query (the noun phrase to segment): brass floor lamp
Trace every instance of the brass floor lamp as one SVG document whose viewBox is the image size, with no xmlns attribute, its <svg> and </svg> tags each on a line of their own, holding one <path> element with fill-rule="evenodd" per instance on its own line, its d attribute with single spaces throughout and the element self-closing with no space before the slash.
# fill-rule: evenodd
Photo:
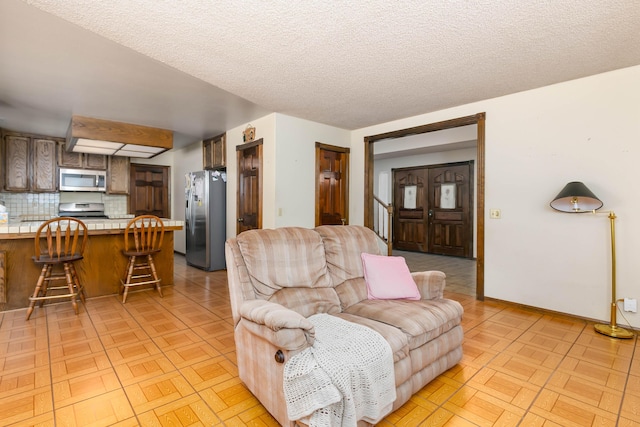
<svg viewBox="0 0 640 427">
<path fill-rule="evenodd" d="M 554 199 L 550 204 L 552 208 L 562 212 L 577 213 L 591 212 L 595 213 L 596 210 L 601 208 L 603 204 L 582 182 L 569 182 Z M 595 324 L 595 332 L 615 338 L 628 339 L 633 337 L 634 333 L 617 325 L 616 275 L 615 226 L 616 215 L 613 211 L 609 211 L 608 217 L 610 221 L 611 239 L 612 268 L 611 283 L 611 307 L 610 324 Z"/>
</svg>

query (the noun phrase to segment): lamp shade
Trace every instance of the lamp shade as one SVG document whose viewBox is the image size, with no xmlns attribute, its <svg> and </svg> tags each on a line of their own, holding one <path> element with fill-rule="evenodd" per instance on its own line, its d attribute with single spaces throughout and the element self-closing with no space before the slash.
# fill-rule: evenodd
<svg viewBox="0 0 640 427">
<path fill-rule="evenodd" d="M 564 212 L 578 213 L 596 210 L 603 206 L 603 202 L 596 197 L 582 182 L 569 182 L 553 200 L 550 205 L 553 209 Z"/>
</svg>

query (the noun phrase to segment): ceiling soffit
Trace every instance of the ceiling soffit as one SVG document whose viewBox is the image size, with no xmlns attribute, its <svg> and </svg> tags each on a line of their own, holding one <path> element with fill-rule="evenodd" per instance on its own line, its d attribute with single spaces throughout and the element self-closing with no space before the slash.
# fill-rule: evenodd
<svg viewBox="0 0 640 427">
<path fill-rule="evenodd" d="M 144 158 L 151 158 L 173 147 L 173 131 L 125 123 L 118 122 L 73 115 L 67 135 L 66 146 L 67 151 Z"/>
</svg>

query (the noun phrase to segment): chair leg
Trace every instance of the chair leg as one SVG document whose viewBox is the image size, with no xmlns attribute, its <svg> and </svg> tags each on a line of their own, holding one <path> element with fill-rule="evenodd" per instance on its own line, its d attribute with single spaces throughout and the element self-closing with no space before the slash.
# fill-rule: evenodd
<svg viewBox="0 0 640 427">
<path fill-rule="evenodd" d="M 48 286 L 50 279 L 52 275 L 53 266 L 51 265 L 45 265 L 46 269 L 44 277 L 44 280 L 40 289 L 39 297 L 40 296 L 46 296 L 46 295 L 48 291 Z M 41 308 L 44 306 L 45 300 L 41 300 L 38 304 Z"/>
<path fill-rule="evenodd" d="M 150 268 L 153 279 L 155 282 L 155 286 L 161 298 L 163 297 L 160 284 L 160 280 L 159 280 L 153 260 L 153 258 L 151 254 L 150 253 L 147 257 L 148 264 Z"/>
<path fill-rule="evenodd" d="M 128 294 L 129 286 L 128 286 L 131 282 L 132 275 L 134 270 L 136 256 L 130 256 L 129 259 L 126 276 L 125 280 L 123 284 L 123 303 L 125 303 Z"/>
<path fill-rule="evenodd" d="M 83 304 L 86 304 L 86 293 L 83 285 L 80 283 L 75 266 L 72 262 L 69 266 L 70 268 L 74 285 L 78 293 Z"/>
<path fill-rule="evenodd" d="M 132 257 L 130 256 L 128 259 L 126 269 L 121 281 L 122 286 L 120 292 L 121 294 L 124 290 L 125 286 L 124 285 L 129 282 L 128 281 L 130 270 Z"/>
<path fill-rule="evenodd" d="M 47 265 L 43 265 L 42 269 L 35 288 L 32 298 L 36 298 L 40 292 L 42 286 L 44 282 L 47 271 Z M 32 299 L 27 310 L 26 316 L 26 320 L 29 320 L 30 316 L 35 308 L 36 300 Z"/>
<path fill-rule="evenodd" d="M 76 315 L 79 313 L 77 301 L 76 302 L 77 293 L 74 287 L 74 283 L 72 275 L 70 266 L 68 262 L 63 263 L 67 286 L 71 295 L 71 301 L 74 311 Z"/>
</svg>

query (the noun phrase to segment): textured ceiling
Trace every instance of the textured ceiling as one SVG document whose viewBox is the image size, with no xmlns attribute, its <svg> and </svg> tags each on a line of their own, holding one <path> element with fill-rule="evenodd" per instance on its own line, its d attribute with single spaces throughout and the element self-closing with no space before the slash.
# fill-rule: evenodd
<svg viewBox="0 0 640 427">
<path fill-rule="evenodd" d="M 526 2 L 520 0 L 480 1 L 402 1 L 366 0 L 346 2 L 319 0 L 302 1 L 162 0 L 25 0 L 26 3 L 101 36 L 97 38 L 86 30 L 84 39 L 105 39 L 128 48 L 117 54 L 130 56 L 139 53 L 149 58 L 141 59 L 159 70 L 157 78 L 170 78 L 172 73 L 180 73 L 209 84 L 212 91 L 235 95 L 256 113 L 275 111 L 347 129 L 353 129 L 582 77 L 624 67 L 640 64 L 640 6 L 637 0 L 593 0 Z M 118 60 L 109 58 L 101 67 Z M 72 54 L 74 42 L 65 48 Z"/>
</svg>

